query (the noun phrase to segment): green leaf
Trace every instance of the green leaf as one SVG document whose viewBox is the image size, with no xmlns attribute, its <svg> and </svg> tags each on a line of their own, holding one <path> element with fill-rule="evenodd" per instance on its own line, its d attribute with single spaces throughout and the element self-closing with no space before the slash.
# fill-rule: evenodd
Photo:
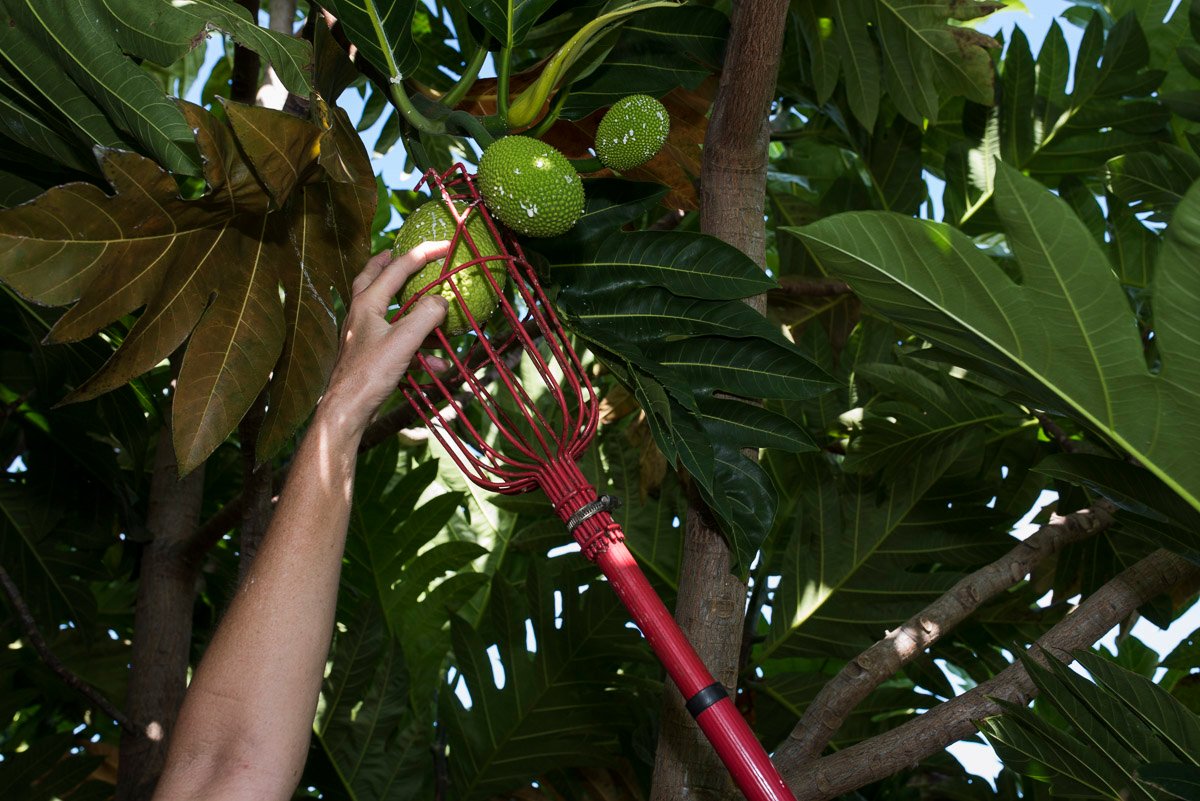
<svg viewBox="0 0 1200 801">
<path fill-rule="evenodd" d="M 735 442 L 743 447 L 762 448 L 771 448 L 794 453 L 817 450 L 817 446 L 809 433 L 782 414 L 760 406 L 726 398 L 713 396 L 698 399 L 698 408 L 703 423 L 714 441 Z"/>
<path fill-rule="evenodd" d="M 128 51 L 166 66 L 194 47 L 197 34 L 211 25 L 231 28 L 253 49 L 263 49 L 280 61 L 280 72 L 292 87 L 306 94 L 310 88 L 302 71 L 311 57 L 307 46 L 297 42 L 281 45 L 285 38 L 257 28 L 243 9 L 215 0 L 206 0 L 202 10 L 190 5 L 185 12 L 176 5 L 159 0 L 148 16 L 143 4 L 125 9 L 128 0 L 111 9 L 93 0 L 55 0 L 51 3 L 12 2 L 6 8 L 12 16 L 0 37 L 0 53 L 42 93 L 62 98 L 56 102 L 78 106 L 67 118 L 103 135 L 93 141 L 106 146 L 120 145 L 105 128 L 85 106 L 92 102 L 114 127 L 148 150 L 162 166 L 178 174 L 195 175 L 201 172 L 191 130 L 177 106 L 166 97 L 152 77 L 124 54 Z M 281 59 L 281 55 L 291 53 L 292 61 Z"/>
<path fill-rule="evenodd" d="M 1200 742 L 1200 719 L 1148 678 L 1125 669 L 1095 652 L 1077 652 L 1075 656 L 1094 680 L 1090 681 L 1052 658 L 1044 667 L 1023 656 L 1024 664 L 1038 690 L 1038 702 L 1033 710 L 1009 705 L 1004 716 L 986 721 L 982 729 L 1007 764 L 1033 777 L 1050 781 L 1056 794 L 1148 799 L 1155 796 L 1143 782 L 1142 769 L 1147 763 L 1175 766 L 1167 769 L 1168 775 L 1181 767 L 1197 768 L 1197 747 Z"/>
<path fill-rule="evenodd" d="M 1008 768 L 1049 783 L 1053 794 L 1089 798 L 1122 798 L 1127 786 L 1120 770 L 1104 760 L 1098 759 L 1090 747 L 1071 737 L 1064 737 L 1060 731 L 1025 708 L 1007 708 L 1003 716 L 987 719 L 980 728 Z M 1137 797 L 1144 799 L 1144 795 L 1138 793 Z"/>
<path fill-rule="evenodd" d="M 343 27 L 348 38 L 357 46 L 359 54 L 391 80 L 401 80 L 415 70 L 419 62 L 419 52 L 415 45 L 411 26 L 417 0 L 330 0 L 328 6 Z"/>
<path fill-rule="evenodd" d="M 152 61 L 164 67 L 201 48 L 196 47 L 211 30 L 226 32 L 236 43 L 257 53 L 271 65 L 282 83 L 291 92 L 305 98 L 314 91 L 310 81 L 313 59 L 312 47 L 302 39 L 261 27 L 245 8 L 230 0 L 194 0 L 184 3 L 165 0 L 103 0 L 103 7 L 112 19 L 116 41 L 124 51 Z"/>
<path fill-rule="evenodd" d="M 334 767 L 341 789 L 352 798 L 397 801 L 428 797 L 430 774 L 425 768 L 429 760 L 430 734 L 416 725 L 408 706 L 408 674 L 400 643 L 389 636 L 387 628 L 374 604 L 368 601 L 340 624 L 346 630 L 338 633 L 331 655 L 331 669 L 322 689 L 324 702 L 313 735 Z"/>
<path fill-rule="evenodd" d="M 756 264 L 737 249 L 713 237 L 684 232 L 658 232 L 645 231 L 629 234 L 615 234 L 606 239 L 592 258 L 585 262 L 566 261 L 553 264 L 549 271 L 553 279 L 580 295 L 599 290 L 612 291 L 623 288 L 659 286 L 677 295 L 712 300 L 739 299 L 763 292 L 777 285 Z"/>
<path fill-rule="evenodd" d="M 560 112 L 565 119 L 579 119 L 630 94 L 639 93 L 660 97 L 676 87 L 694 89 L 719 66 L 723 58 L 729 18 L 718 11 L 698 6 L 684 6 L 679 8 L 655 8 L 636 14 L 622 27 L 620 39 L 597 68 L 570 84 L 570 93 Z"/>
<path fill-rule="evenodd" d="M 47 621 L 68 620 L 83 620 L 87 615 L 86 608 L 90 599 L 86 588 L 72 580 L 69 553 L 58 549 L 53 535 L 63 513 L 51 499 L 33 488 L 7 482 L 0 486 L 0 562 L 11 575 L 37 617 Z"/>
<path fill-rule="evenodd" d="M 946 446 L 969 429 L 980 427 L 999 433 L 1020 425 L 1021 418 L 1012 406 L 989 395 L 971 390 L 962 382 L 942 373 L 922 373 L 905 365 L 865 364 L 856 367 L 856 376 L 870 383 L 878 392 L 864 410 L 864 433 L 853 438 L 842 467 L 849 473 L 884 471 L 907 471 L 912 462 L 921 452 Z"/>
<path fill-rule="evenodd" d="M 1126 710 L 1144 725 L 1174 754 L 1174 758 L 1187 764 L 1200 766 L 1200 717 L 1189 711 L 1165 690 L 1150 679 L 1127 670 L 1093 653 L 1081 652 L 1075 656 L 1097 683 L 1125 706 Z"/>
<path fill-rule="evenodd" d="M 1040 462 L 1033 469 L 1042 474 L 1083 486 L 1108 499 L 1121 508 L 1156 521 L 1174 524 L 1190 531 L 1200 529 L 1200 514 L 1150 472 L 1123 460 L 1081 453 L 1051 455 Z"/>
<path fill-rule="evenodd" d="M 1200 769 L 1193 766 L 1170 763 L 1155 763 L 1139 767 L 1137 776 L 1143 783 L 1151 785 L 1185 801 L 1194 801 L 1200 797 Z"/>
<path fill-rule="evenodd" d="M 502 47 L 514 47 L 522 42 L 530 29 L 552 4 L 554 0 L 464 0 L 463 4 L 472 15 L 479 20 Z"/>
<path fill-rule="evenodd" d="M 75 743 L 75 737 L 69 731 L 40 738 L 23 750 L 6 753 L 0 764 L 0 792 L 4 797 L 26 801 L 48 801 L 72 793 L 104 760 L 103 756 L 71 753 Z"/>
<path fill-rule="evenodd" d="M 1108 184 L 1112 193 L 1135 213 L 1152 212 L 1151 220 L 1167 222 L 1191 185 L 1200 175 L 1200 159 L 1180 148 L 1170 145 L 1162 145 L 1157 152 L 1131 152 L 1117 157 L 1107 162 Z"/>
<path fill-rule="evenodd" d="M 790 488 L 782 520 L 784 551 L 779 571 L 782 577 L 774 596 L 769 634 L 755 657 L 759 661 L 809 655 L 853 656 L 855 652 L 948 588 L 955 580 L 952 572 L 929 576 L 906 572 L 906 566 L 931 560 L 930 554 L 946 549 L 953 541 L 934 527 L 923 525 L 917 512 L 921 500 L 972 443 L 963 437 L 946 446 L 919 451 L 906 472 L 885 485 L 869 478 L 844 475 L 819 455 L 786 457 L 770 454 L 777 484 Z M 879 595 L 888 597 L 887 605 L 878 604 Z"/>
<path fill-rule="evenodd" d="M 459 798 L 469 801 L 512 791 L 545 772 L 549 764 L 557 769 L 605 764 L 618 751 L 618 735 L 630 728 L 629 706 L 635 701 L 615 668 L 638 645 L 638 636 L 625 626 L 626 614 L 608 587 L 601 583 L 579 590 L 580 579 L 551 581 L 539 569 L 529 572 L 527 604 L 500 578 L 489 607 L 489 623 L 475 630 L 459 618 L 452 623 L 456 665 L 471 701 L 468 709 L 448 686 L 441 691 L 442 721 L 448 730 L 451 779 Z M 486 649 L 495 643 L 503 684 L 498 686 Z M 526 617 L 536 640 L 536 653 L 527 651 Z M 561 615 L 556 615 L 555 593 L 561 597 Z"/>
<path fill-rule="evenodd" d="M 557 259 L 569 260 L 583 253 L 593 253 L 600 243 L 627 224 L 636 221 L 658 206 L 668 189 L 656 183 L 630 181 L 614 178 L 600 178 L 588 182 L 584 211 L 574 226 L 567 232 L 557 237 L 539 240 L 536 244 L 530 244 L 530 248 Z"/>
<path fill-rule="evenodd" d="M 872 9 L 869 0 L 848 0 L 834 4 L 834 28 L 838 62 L 842 65 L 850 107 L 858 121 L 868 130 L 873 128 L 877 117 L 882 86 L 877 46 L 867 32 Z"/>
<path fill-rule="evenodd" d="M 1118 444 L 1200 510 L 1200 465 L 1185 455 L 1200 444 L 1200 424 L 1190 412 L 1200 395 L 1197 359 L 1190 344 L 1200 340 L 1200 318 L 1193 314 L 1198 294 L 1191 265 L 1200 246 L 1200 188 L 1193 188 L 1177 211 L 1155 273 L 1155 332 L 1163 367 L 1154 375 L 1147 368 L 1133 315 L 1103 252 L 1064 202 L 1031 180 L 1002 165 L 997 177 L 996 205 L 1023 280 L 1018 285 L 964 235 L 946 226 L 879 213 L 855 213 L 837 216 L 801 229 L 787 229 L 803 239 L 826 272 L 845 277 L 865 302 L 943 348 L 970 359 L 1052 408 L 1064 408 Z M 1170 421 L 1170 433 L 1160 428 L 1161 421 Z"/>
</svg>

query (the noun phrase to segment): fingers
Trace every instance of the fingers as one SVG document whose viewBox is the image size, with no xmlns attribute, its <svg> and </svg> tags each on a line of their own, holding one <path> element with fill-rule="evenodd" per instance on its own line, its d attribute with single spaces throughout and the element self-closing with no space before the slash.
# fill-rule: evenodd
<svg viewBox="0 0 1200 801">
<path fill-rule="evenodd" d="M 424 340 L 445 318 L 448 306 L 446 300 L 439 295 L 426 295 L 413 305 L 405 315 L 392 325 L 392 329 L 389 333 L 387 347 L 390 352 L 390 359 L 397 363 L 402 362 L 408 364 Z"/>
<path fill-rule="evenodd" d="M 363 268 L 352 282 L 352 293 L 356 298 L 378 276 L 383 269 L 392 259 L 391 252 L 386 250 L 377 254 L 367 261 Z"/>
<path fill-rule="evenodd" d="M 444 258 L 449 249 L 449 242 L 439 241 L 422 243 L 380 269 L 365 288 L 356 296 L 355 302 L 379 313 L 383 313 L 392 299 L 401 288 L 409 276 L 417 272 L 428 262 Z"/>
</svg>

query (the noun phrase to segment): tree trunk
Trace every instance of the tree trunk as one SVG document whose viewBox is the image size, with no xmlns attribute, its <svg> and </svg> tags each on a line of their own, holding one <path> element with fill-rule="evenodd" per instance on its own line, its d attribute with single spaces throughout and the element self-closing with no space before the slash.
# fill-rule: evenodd
<svg viewBox="0 0 1200 801">
<path fill-rule="evenodd" d="M 258 549 L 269 525 L 273 510 L 272 503 L 272 471 L 269 463 L 258 464 L 256 444 L 266 412 L 267 392 L 265 388 L 238 426 L 240 445 L 243 462 L 243 494 L 248 498 L 248 502 L 241 511 L 238 540 L 239 554 L 239 584 L 248 574 Z"/>
<path fill-rule="evenodd" d="M 138 733 L 121 735 L 117 801 L 149 801 L 164 763 L 168 743 L 186 687 L 192 629 L 193 612 L 199 561 L 188 556 L 188 546 L 198 527 L 204 480 L 203 464 L 182 480 L 178 477 L 170 430 L 165 425 L 160 433 L 150 491 L 147 528 L 152 538 L 142 554 L 136 603 L 126 713 Z"/>
<path fill-rule="evenodd" d="M 181 480 L 178 475 L 170 428 L 165 425 L 159 435 L 146 524 L 152 539 L 143 552 L 139 573 L 126 712 L 138 733 L 121 735 L 116 801 L 150 801 L 165 761 L 168 744 L 186 690 L 196 586 L 205 550 L 195 546 L 203 497 L 205 468 L 203 464 Z M 235 48 L 230 97 L 237 102 L 254 103 L 261 66 L 257 53 L 239 46 Z M 258 0 L 237 0 L 257 20 Z M 171 358 L 177 376 L 179 354 Z"/>
<path fill-rule="evenodd" d="M 787 0 L 743 0 L 734 3 L 723 69 L 705 141 L 701 177 L 701 230 L 734 245 L 761 265 L 765 260 L 765 229 L 763 221 L 769 136 L 768 117 L 774 90 L 788 6 Z M 692 498 L 686 517 L 684 551 L 675 617 L 714 676 L 732 692 L 736 689 L 746 587 L 731 571 L 732 554 L 700 500 Z M 654 801 L 684 798 L 698 800 L 724 798 L 733 788 L 727 772 L 684 708 L 678 689 L 671 685 L 664 698 L 652 793 Z M 749 301 L 759 311 L 765 310 L 765 295 Z"/>
</svg>

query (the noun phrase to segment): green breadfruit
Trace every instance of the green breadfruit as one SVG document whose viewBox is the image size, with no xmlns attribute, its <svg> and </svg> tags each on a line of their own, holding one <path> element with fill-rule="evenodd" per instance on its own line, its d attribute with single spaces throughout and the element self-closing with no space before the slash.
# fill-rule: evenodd
<svg viewBox="0 0 1200 801">
<path fill-rule="evenodd" d="M 522 136 L 508 136 L 493 143 L 484 152 L 479 163 L 477 183 L 486 204 L 494 216 L 514 231 L 531 237 L 551 237 L 564 233 L 575 224 L 582 212 L 584 204 L 584 193 L 581 179 L 570 163 L 558 150 L 538 140 Z"/>
<path fill-rule="evenodd" d="M 669 131 L 669 115 L 662 103 L 652 97 L 640 94 L 627 96 L 614 103 L 602 119 L 597 129 L 595 147 L 596 154 L 602 163 L 613 170 L 624 171 L 639 166 L 654 157 L 663 146 Z"/>
<path fill-rule="evenodd" d="M 457 223 L 442 200 L 430 200 L 409 214 L 397 235 L 393 249 L 393 256 L 399 256 L 426 241 L 452 240 Z M 494 312 L 498 304 L 498 297 L 481 266 L 477 265 L 455 273 L 453 279 L 472 316 L 481 325 Z M 430 290 L 446 299 L 449 305 L 445 319 L 440 327 L 448 336 L 455 336 L 472 329 L 447 279 Z M 466 229 L 481 256 L 496 256 L 502 252 L 480 213 L 481 209 L 471 214 Z M 442 274 L 443 258 L 429 262 L 407 280 L 401 291 L 400 304 L 404 304 L 423 287 L 438 279 Z M 463 237 L 456 245 L 447 271 L 473 259 L 473 254 Z M 486 263 L 498 285 L 503 288 L 506 278 L 506 269 L 504 260 L 494 260 Z M 456 202 L 455 207 L 461 216 L 467 208 L 466 204 Z"/>
</svg>

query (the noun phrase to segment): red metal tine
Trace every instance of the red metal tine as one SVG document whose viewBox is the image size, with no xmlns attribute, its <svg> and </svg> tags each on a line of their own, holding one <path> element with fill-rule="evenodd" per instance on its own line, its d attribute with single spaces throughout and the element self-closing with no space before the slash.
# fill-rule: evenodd
<svg viewBox="0 0 1200 801">
<path fill-rule="evenodd" d="M 474 483 L 499 493 L 518 494 L 541 486 L 587 558 L 601 570 L 681 692 L 689 710 L 749 801 L 795 801 L 765 752 L 723 688 L 708 671 L 642 573 L 623 541 L 623 532 L 610 513 L 611 499 L 598 495 L 576 463 L 594 436 L 598 423 L 598 397 L 575 350 L 516 240 L 497 227 L 485 209 L 471 177 L 460 163 L 445 173 L 427 172 L 418 186 L 426 185 L 447 204 L 457 223 L 450 253 L 465 245 L 472 258 L 422 289 L 397 314 L 438 283 L 446 283 L 459 303 L 463 300 L 454 278 L 468 268 L 483 274 L 500 299 L 490 320 L 478 320 L 462 305 L 471 332 L 452 339 L 438 330 L 432 352 L 452 364 L 448 374 L 437 374 L 426 355 L 420 354 L 400 388 L 458 467 Z M 479 215 L 502 253 L 484 256 L 465 225 L 473 214 Z M 509 362 L 517 356 L 531 366 L 543 392 L 529 392 Z M 493 440 L 470 418 L 473 412 L 481 413 L 495 431 Z M 506 280 L 498 280 L 490 268 L 498 261 L 504 264 Z M 454 203 L 467 204 L 461 215 Z"/>
</svg>

